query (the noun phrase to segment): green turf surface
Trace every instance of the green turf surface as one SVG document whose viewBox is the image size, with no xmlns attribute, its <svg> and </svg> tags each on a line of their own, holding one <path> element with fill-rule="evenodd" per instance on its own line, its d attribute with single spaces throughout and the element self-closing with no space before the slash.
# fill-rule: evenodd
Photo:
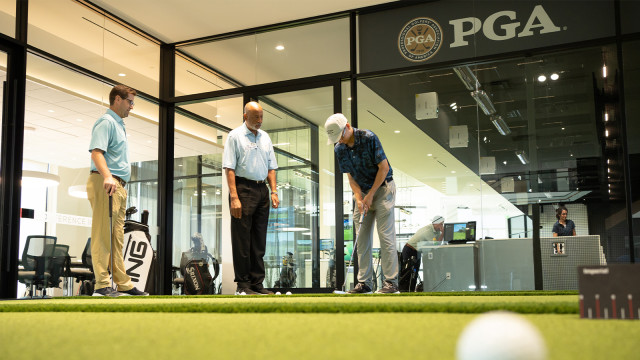
<svg viewBox="0 0 640 360">
<path fill-rule="evenodd" d="M 294 313 L 348 313 L 371 312 L 435 312 L 458 313 L 481 313 L 494 310 L 505 310 L 521 313 L 539 313 L 578 314 L 578 295 L 556 295 L 552 294 L 523 296 L 519 294 L 508 296 L 408 296 L 386 295 L 344 295 L 338 296 L 329 294 L 320 296 L 244 296 L 172 297 L 127 297 L 113 298 L 93 297 L 24 301 L 8 301 L 0 302 L 0 312 L 179 312 L 253 313 L 289 312 Z"/>
<path fill-rule="evenodd" d="M 622 320 L 587 320 L 578 318 L 578 297 L 576 293 L 519 292 L 505 296 L 485 294 L 454 296 L 450 293 L 425 295 L 287 296 L 124 297 L 118 298 L 81 297 L 26 301 L 0 301 L 0 359 L 178 359 L 186 357 L 197 357 L 233 359 L 280 358 L 318 359 L 396 359 L 405 358 L 454 359 L 456 341 L 465 326 L 480 313 L 492 310 L 508 310 L 521 313 L 541 331 L 549 349 L 549 359 L 640 359 L 635 339 L 640 336 L 640 321 Z"/>
<path fill-rule="evenodd" d="M 48 359 L 53 360 L 92 359 L 174 359 L 190 358 L 241 359 L 277 358 L 290 359 L 402 359 L 406 358 L 435 359 L 454 359 L 456 341 L 464 326 L 478 315 L 470 314 L 413 313 L 303 314 L 137 313 L 77 313 L 0 313 L 0 335 L 3 359 Z M 640 334 L 640 323 L 632 321 L 606 321 L 582 320 L 574 315 L 525 315 L 542 332 L 549 350 L 550 359 L 599 359 L 638 359 L 637 341 L 621 341 L 621 339 L 637 339 Z"/>
</svg>

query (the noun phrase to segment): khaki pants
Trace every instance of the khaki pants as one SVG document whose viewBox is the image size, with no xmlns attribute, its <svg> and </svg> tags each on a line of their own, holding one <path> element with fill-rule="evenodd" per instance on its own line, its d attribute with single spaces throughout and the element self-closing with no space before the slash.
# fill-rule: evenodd
<svg viewBox="0 0 640 360">
<path fill-rule="evenodd" d="M 110 280 L 108 270 L 110 266 L 110 252 L 111 242 L 109 236 L 109 198 L 103 187 L 103 177 L 99 174 L 91 173 L 87 183 L 87 194 L 93 210 L 92 219 L 91 242 L 91 250 L 93 269 L 96 281 L 95 290 L 110 286 Z M 112 196 L 113 236 L 114 274 L 114 282 L 117 286 L 117 291 L 126 291 L 134 288 L 130 278 L 126 273 L 123 258 L 124 228 L 127 192 L 118 182 L 116 191 Z"/>
</svg>

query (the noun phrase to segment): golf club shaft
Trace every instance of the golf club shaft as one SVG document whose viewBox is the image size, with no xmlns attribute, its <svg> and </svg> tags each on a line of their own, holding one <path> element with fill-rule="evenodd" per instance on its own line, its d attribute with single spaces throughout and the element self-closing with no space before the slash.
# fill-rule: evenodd
<svg viewBox="0 0 640 360">
<path fill-rule="evenodd" d="M 358 239 L 360 235 L 360 231 L 363 221 L 364 217 L 366 213 L 362 212 L 360 218 L 358 228 L 356 232 L 356 235 L 353 247 L 352 254 L 350 258 L 349 264 L 347 267 L 347 272 L 348 274 L 348 269 L 352 266 L 353 260 L 353 258 L 357 249 L 357 245 Z M 342 290 L 344 293 L 345 289 L 345 286 L 347 281 L 345 273 L 345 278 L 343 282 Z"/>
<path fill-rule="evenodd" d="M 113 289 L 114 285 L 114 270 L 113 237 L 113 228 L 112 226 L 113 222 L 113 217 L 112 212 L 113 206 L 112 201 L 113 203 L 112 197 L 113 196 L 109 195 L 109 222 L 110 244 L 110 249 L 111 271 L 111 286 Z"/>
</svg>

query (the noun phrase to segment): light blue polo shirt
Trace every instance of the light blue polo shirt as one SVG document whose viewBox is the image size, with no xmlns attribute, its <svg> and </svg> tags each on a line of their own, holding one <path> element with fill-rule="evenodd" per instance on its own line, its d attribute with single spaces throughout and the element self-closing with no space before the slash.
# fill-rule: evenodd
<svg viewBox="0 0 640 360">
<path fill-rule="evenodd" d="M 231 131 L 228 136 L 225 144 L 223 156 L 223 168 L 234 169 L 236 176 L 254 180 L 265 180 L 269 170 L 276 170 L 278 167 L 271 139 L 265 131 L 261 130 L 255 136 L 247 127 L 245 122 L 241 126 Z"/>
<path fill-rule="evenodd" d="M 93 127 L 89 151 L 90 152 L 94 149 L 98 149 L 103 150 L 107 166 L 112 174 L 119 177 L 126 182 L 129 182 L 131 175 L 128 146 L 124 121 L 114 112 L 110 109 L 107 109 L 106 113 L 96 121 Z M 98 171 L 92 159 L 91 162 L 91 171 Z"/>
</svg>

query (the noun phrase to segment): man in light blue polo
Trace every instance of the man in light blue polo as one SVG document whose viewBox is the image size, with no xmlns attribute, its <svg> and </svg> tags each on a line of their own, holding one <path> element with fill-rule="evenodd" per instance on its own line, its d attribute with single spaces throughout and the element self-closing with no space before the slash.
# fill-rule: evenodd
<svg viewBox="0 0 640 360">
<path fill-rule="evenodd" d="M 260 129 L 263 118 L 263 108 L 256 102 L 250 102 L 245 105 L 242 125 L 229 133 L 225 144 L 222 164 L 228 182 L 231 219 L 231 232 L 235 282 L 237 283 L 236 295 L 274 294 L 263 287 L 265 272 L 263 257 L 265 253 L 267 229 L 270 207 L 277 208 L 279 204 L 276 182 L 276 169 L 278 168 L 272 143 L 267 133 Z M 270 191 L 265 184 L 269 184 Z"/>
<path fill-rule="evenodd" d="M 92 263 L 96 282 L 93 296 L 112 296 L 131 295 L 145 296 L 149 294 L 135 288 L 126 272 L 123 259 L 124 227 L 127 193 L 124 187 L 130 179 L 131 172 L 125 126 L 123 118 L 127 117 L 134 104 L 135 90 L 123 85 L 115 85 L 109 95 L 110 106 L 104 115 L 97 120 L 93 127 L 89 151 L 91 155 L 91 170 L 87 185 L 87 194 L 93 210 L 92 219 L 91 244 Z M 113 249 L 111 249 L 109 210 L 109 199 L 111 195 L 113 203 L 112 215 L 113 219 Z M 110 262 L 110 256 L 113 256 L 113 267 L 112 271 L 114 283 L 117 284 L 117 291 L 111 288 L 109 274 Z"/>
</svg>

